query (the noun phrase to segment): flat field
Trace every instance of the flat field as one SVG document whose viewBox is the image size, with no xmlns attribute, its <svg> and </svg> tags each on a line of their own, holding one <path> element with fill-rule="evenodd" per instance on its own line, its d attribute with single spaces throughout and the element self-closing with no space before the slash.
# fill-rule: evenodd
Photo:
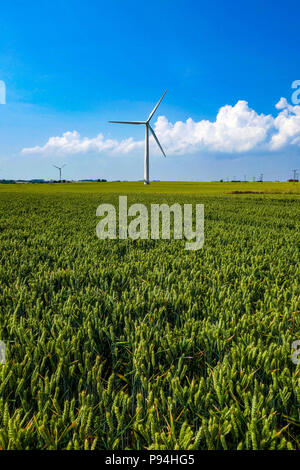
<svg viewBox="0 0 300 470">
<path fill-rule="evenodd" d="M 156 182 L 147 187 L 140 183 L 75 183 L 34 185 L 28 184 L 0 185 L 0 339 L 6 344 L 6 363 L 0 366 L 0 448 L 8 449 L 299 449 L 300 403 L 300 366 L 291 361 L 293 341 L 300 339 L 300 183 L 172 183 Z M 202 251 L 186 251 L 183 240 L 99 240 L 96 236 L 96 207 L 104 202 L 117 204 L 119 195 L 128 195 L 128 203 L 203 203 L 205 207 L 205 242 Z"/>
</svg>

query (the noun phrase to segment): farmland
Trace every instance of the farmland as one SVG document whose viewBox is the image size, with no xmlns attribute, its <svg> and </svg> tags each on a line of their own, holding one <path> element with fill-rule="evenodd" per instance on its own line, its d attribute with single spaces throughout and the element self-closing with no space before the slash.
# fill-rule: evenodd
<svg viewBox="0 0 300 470">
<path fill-rule="evenodd" d="M 86 183 L 30 185 L 0 185 L 0 237 L 1 255 L 0 278 L 0 338 L 7 346 L 6 364 L 0 366 L 0 448 L 8 449 L 299 449 L 300 403 L 300 366 L 291 362 L 291 343 L 300 338 L 300 185 L 291 183 L 157 183 L 146 187 L 141 183 Z M 205 241 L 203 250 L 191 252 L 184 250 L 184 240 L 99 240 L 96 236 L 96 207 L 103 202 L 117 203 L 118 195 L 128 195 L 128 203 L 203 203 L 205 207 Z"/>
</svg>

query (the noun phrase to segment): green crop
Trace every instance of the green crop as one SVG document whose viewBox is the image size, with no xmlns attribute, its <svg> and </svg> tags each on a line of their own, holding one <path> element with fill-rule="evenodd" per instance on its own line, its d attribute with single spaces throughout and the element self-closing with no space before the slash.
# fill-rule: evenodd
<svg viewBox="0 0 300 470">
<path fill-rule="evenodd" d="M 88 185 L 3 185 L 0 189 L 0 339 L 6 343 L 6 365 L 0 365 L 0 447 L 4 449 L 299 449 L 300 403 L 300 367 L 291 361 L 291 344 L 300 337 L 300 259 L 299 252 L 300 198 L 298 185 L 259 184 L 268 194 L 229 194 L 247 187 L 242 184 L 221 184 L 155 183 L 146 189 L 139 183 L 101 183 Z M 128 194 L 128 203 L 203 203 L 205 207 L 205 239 L 203 251 L 185 251 L 184 240 L 99 240 L 96 236 L 96 207 L 103 202 L 116 203 L 119 195 Z"/>
</svg>

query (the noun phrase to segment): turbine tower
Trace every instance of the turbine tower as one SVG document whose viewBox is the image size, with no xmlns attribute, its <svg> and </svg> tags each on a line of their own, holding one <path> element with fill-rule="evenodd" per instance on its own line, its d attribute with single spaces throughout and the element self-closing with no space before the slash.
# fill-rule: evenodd
<svg viewBox="0 0 300 470">
<path fill-rule="evenodd" d="M 167 157 L 155 133 L 150 124 L 150 121 L 162 100 L 167 90 L 166 90 L 150 114 L 146 121 L 108 121 L 111 123 L 131 124 L 138 125 L 145 124 L 145 143 L 144 166 L 144 184 L 149 184 L 149 129 L 152 134 L 158 146 L 165 157 Z"/>
<path fill-rule="evenodd" d="M 59 167 L 55 165 L 52 166 L 56 168 L 59 170 L 60 183 L 61 181 L 61 172 L 62 168 L 66 166 L 66 164 L 62 165 L 61 167 Z"/>
</svg>

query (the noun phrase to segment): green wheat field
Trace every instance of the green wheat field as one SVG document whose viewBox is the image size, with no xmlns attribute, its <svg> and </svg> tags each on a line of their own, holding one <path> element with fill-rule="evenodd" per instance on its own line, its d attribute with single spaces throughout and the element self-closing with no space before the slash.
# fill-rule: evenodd
<svg viewBox="0 0 300 470">
<path fill-rule="evenodd" d="M 300 366 L 292 362 L 292 343 L 300 338 L 300 183 L 169 183 L 157 182 L 146 187 L 141 183 L 85 183 L 0 185 L 0 340 L 6 344 L 6 363 L 0 366 L 0 448 L 5 449 L 268 449 L 299 449 L 300 403 Z M 186 251 L 184 240 L 99 240 L 96 235 L 96 209 L 100 203 L 117 203 L 119 195 L 128 195 L 128 203 L 197 203 L 205 206 L 205 241 L 202 251 Z"/>
</svg>

